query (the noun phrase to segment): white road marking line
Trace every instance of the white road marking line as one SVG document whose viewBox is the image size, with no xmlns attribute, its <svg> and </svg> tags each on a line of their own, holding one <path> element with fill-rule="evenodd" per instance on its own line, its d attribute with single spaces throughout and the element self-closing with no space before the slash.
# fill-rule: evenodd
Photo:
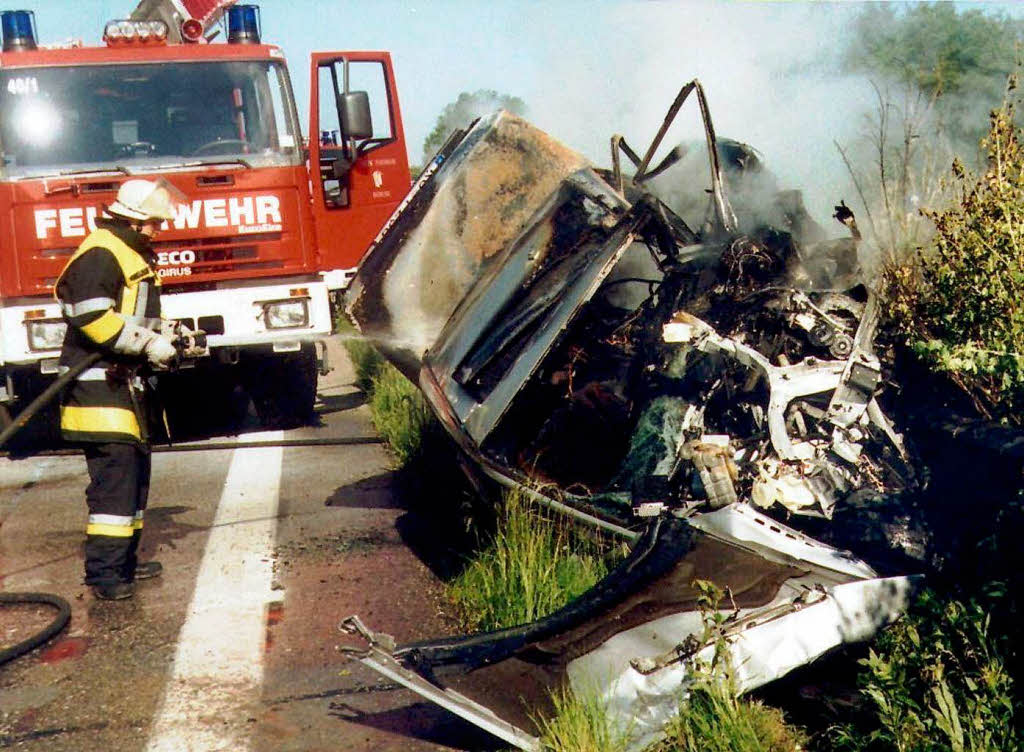
<svg viewBox="0 0 1024 752">
<path fill-rule="evenodd" d="M 272 592 L 272 555 L 275 538 L 283 448 L 235 449 L 200 567 L 196 587 L 179 639 L 172 674 L 150 734 L 147 752 L 210 752 L 214 750 L 242 751 L 248 748 L 246 722 L 249 708 L 258 702 L 262 683 L 267 603 L 281 596 Z M 274 442 L 282 439 L 282 431 L 245 436 L 246 440 Z"/>
</svg>

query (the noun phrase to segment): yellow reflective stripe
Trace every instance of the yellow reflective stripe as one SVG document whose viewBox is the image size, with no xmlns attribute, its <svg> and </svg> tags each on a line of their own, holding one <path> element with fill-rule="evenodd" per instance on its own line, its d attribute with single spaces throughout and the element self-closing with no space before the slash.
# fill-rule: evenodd
<svg viewBox="0 0 1024 752">
<path fill-rule="evenodd" d="M 98 244 L 108 248 L 114 255 L 124 275 L 127 286 L 134 286 L 141 280 L 154 276 L 153 272 L 141 255 L 109 231 L 103 231 L 108 237 Z"/>
<path fill-rule="evenodd" d="M 111 407 L 84 407 L 68 405 L 61 407 L 60 413 L 61 419 L 61 428 L 67 431 L 93 433 L 111 433 L 128 434 L 141 440 L 141 433 L 135 413 L 130 409 Z"/>
<path fill-rule="evenodd" d="M 136 307 L 138 295 L 138 284 L 128 284 L 123 289 L 121 298 L 120 311 L 122 314 L 132 316 L 136 315 Z"/>
<path fill-rule="evenodd" d="M 102 229 L 97 229 L 90 234 L 71 257 L 54 284 L 54 293 L 56 298 L 56 290 L 64 274 L 73 261 L 86 252 L 97 247 L 104 247 L 113 254 L 122 272 L 126 285 L 133 286 L 139 281 L 155 275 L 141 255 L 108 230 Z M 133 279 L 137 274 L 139 278 Z"/>
<path fill-rule="evenodd" d="M 133 529 L 137 530 L 141 530 L 144 524 L 142 518 L 136 518 L 132 524 Z"/>
<path fill-rule="evenodd" d="M 87 525 L 86 532 L 87 535 L 99 535 L 113 537 L 132 537 L 134 530 L 133 525 L 118 525 L 95 523 L 91 523 Z"/>
<path fill-rule="evenodd" d="M 97 343 L 103 343 L 112 339 L 118 335 L 124 325 L 124 321 L 111 311 L 108 310 L 94 321 L 81 327 L 82 332 L 92 340 Z"/>
</svg>

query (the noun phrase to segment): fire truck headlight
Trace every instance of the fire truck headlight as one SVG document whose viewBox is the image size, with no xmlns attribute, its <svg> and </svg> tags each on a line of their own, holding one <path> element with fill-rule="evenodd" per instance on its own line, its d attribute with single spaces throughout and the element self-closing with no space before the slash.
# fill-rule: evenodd
<svg viewBox="0 0 1024 752">
<path fill-rule="evenodd" d="M 309 312 L 307 300 L 283 300 L 264 303 L 264 318 L 267 329 L 282 329 L 306 327 L 309 325 Z"/>
<path fill-rule="evenodd" d="M 40 351 L 59 350 L 62 346 L 66 329 L 66 323 L 60 320 L 33 320 L 26 323 L 29 349 L 33 351 Z"/>
</svg>

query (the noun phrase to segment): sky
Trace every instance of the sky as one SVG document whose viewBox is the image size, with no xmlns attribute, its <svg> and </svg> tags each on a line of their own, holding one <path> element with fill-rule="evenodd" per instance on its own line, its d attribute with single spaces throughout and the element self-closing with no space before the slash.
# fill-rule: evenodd
<svg viewBox="0 0 1024 752">
<path fill-rule="evenodd" d="M 717 132 L 755 145 L 784 184 L 802 187 L 813 197 L 807 202 L 822 211 L 843 196 L 843 168 L 834 142 L 845 143 L 857 137 L 873 95 L 868 82 L 839 74 L 834 62 L 845 32 L 861 6 L 854 2 L 717 2 L 690 0 L 263 0 L 260 4 L 264 42 L 280 45 L 287 57 L 302 121 L 308 121 L 309 56 L 312 51 L 387 50 L 392 53 L 411 162 L 421 161 L 422 145 L 443 107 L 463 92 L 489 88 L 524 99 L 529 120 L 599 164 L 608 164 L 608 139 L 617 132 L 641 150 L 650 142 L 679 87 L 696 76 L 704 85 Z M 134 0 L 12 0 L 11 7 L 34 9 L 41 43 L 54 43 L 73 38 L 98 45 L 105 21 L 127 16 L 135 6 Z M 699 134 L 695 109 L 669 134 L 668 144 Z M 1024 15 L 1023 3 L 973 3 L 969 6 Z"/>
</svg>

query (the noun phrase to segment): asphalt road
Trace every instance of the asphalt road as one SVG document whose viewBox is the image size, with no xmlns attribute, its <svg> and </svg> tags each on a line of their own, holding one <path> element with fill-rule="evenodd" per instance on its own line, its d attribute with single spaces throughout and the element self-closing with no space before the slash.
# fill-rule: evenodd
<svg viewBox="0 0 1024 752">
<path fill-rule="evenodd" d="M 449 714 L 390 684 L 337 653 L 339 620 L 356 612 L 374 629 L 390 632 L 402 643 L 451 631 L 438 581 L 420 544 L 429 521 L 406 511 L 394 492 L 390 458 L 379 442 L 338 446 L 239 449 L 156 454 L 142 557 L 160 559 L 166 570 L 161 578 L 140 583 L 135 598 L 121 602 L 97 602 L 82 582 L 86 468 L 80 457 L 45 457 L 13 461 L 0 458 L 0 591 L 52 591 L 70 600 L 74 611 L 69 629 L 47 646 L 0 669 L 0 747 L 30 750 L 208 750 L 255 751 L 488 749 L 496 743 Z M 332 342 L 333 372 L 320 381 L 318 410 L 323 425 L 284 432 L 242 433 L 238 441 L 375 436 L 343 350 Z M 30 606 L 0 609 L 0 644 L 9 644 L 43 622 L 47 612 Z"/>
</svg>

